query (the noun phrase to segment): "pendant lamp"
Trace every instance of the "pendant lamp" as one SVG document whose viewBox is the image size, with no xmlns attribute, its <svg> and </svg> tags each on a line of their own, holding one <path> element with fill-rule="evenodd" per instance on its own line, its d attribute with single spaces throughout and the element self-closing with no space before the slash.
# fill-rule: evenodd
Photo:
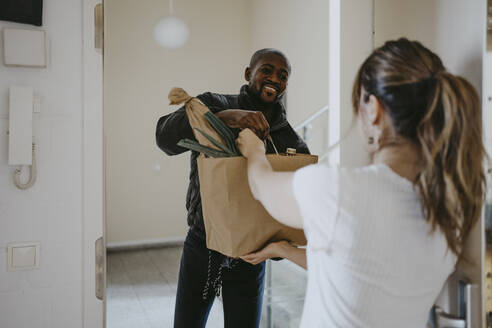
<svg viewBox="0 0 492 328">
<path fill-rule="evenodd" d="M 189 30 L 186 24 L 180 19 L 174 16 L 173 15 L 173 4 L 174 0 L 169 0 L 170 11 L 170 15 L 162 18 L 157 22 L 154 28 L 154 38 L 157 44 L 165 48 L 172 49 L 176 49 L 181 47 L 185 45 L 188 39 L 189 35 Z"/>
</svg>

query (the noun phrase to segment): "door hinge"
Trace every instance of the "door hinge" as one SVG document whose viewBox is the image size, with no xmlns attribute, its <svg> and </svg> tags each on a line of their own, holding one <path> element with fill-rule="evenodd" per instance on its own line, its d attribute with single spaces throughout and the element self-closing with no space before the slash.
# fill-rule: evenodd
<svg viewBox="0 0 492 328">
<path fill-rule="evenodd" d="M 104 300 L 105 280 L 105 256 L 104 251 L 105 249 L 102 236 L 95 241 L 95 291 L 96 297 L 100 300 Z"/>
<path fill-rule="evenodd" d="M 94 34 L 95 32 L 94 39 L 94 45 L 96 49 L 101 49 L 102 51 L 104 44 L 104 19 L 103 4 L 102 3 L 98 4 L 94 7 Z"/>
</svg>

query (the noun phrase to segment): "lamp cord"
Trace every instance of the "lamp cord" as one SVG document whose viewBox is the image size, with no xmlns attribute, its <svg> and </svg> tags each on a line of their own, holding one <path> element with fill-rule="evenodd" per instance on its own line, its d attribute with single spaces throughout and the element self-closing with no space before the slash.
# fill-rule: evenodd
<svg viewBox="0 0 492 328">
<path fill-rule="evenodd" d="M 16 169 L 14 173 L 14 183 L 16 187 L 22 190 L 28 189 L 29 188 L 35 183 L 37 176 L 36 160 L 35 155 L 35 151 L 36 145 L 34 142 L 32 145 L 32 165 L 29 166 L 29 178 L 27 182 L 22 184 L 21 179 L 22 167 Z"/>
</svg>

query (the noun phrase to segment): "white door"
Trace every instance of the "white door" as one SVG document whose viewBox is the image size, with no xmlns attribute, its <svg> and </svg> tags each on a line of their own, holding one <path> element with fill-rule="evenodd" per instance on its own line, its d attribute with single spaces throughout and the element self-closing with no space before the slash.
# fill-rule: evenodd
<svg viewBox="0 0 492 328">
<path fill-rule="evenodd" d="M 103 212 L 103 164 L 102 105 L 102 78 L 103 74 L 102 67 L 102 49 L 96 48 L 95 27 L 96 5 L 101 4 L 102 0 L 83 0 L 83 103 L 83 221 L 83 287 L 83 303 L 83 328 L 101 328 L 105 326 L 104 313 L 105 304 L 104 300 L 105 254 L 105 246 L 102 238 L 104 229 Z"/>
<path fill-rule="evenodd" d="M 357 69 L 374 48 L 380 46 L 387 40 L 403 37 L 419 41 L 439 55 L 450 72 L 464 76 L 483 94 L 483 78 L 486 37 L 486 0 L 377 0 L 369 1 L 347 0 L 330 0 L 330 144 L 334 143 L 344 136 L 352 121 L 351 88 Z M 446 311 L 453 314 L 458 314 L 458 280 L 465 280 L 478 286 L 473 327 L 485 327 L 485 315 L 483 298 L 484 274 L 484 223 L 482 219 L 472 231 L 467 244 L 466 253 L 469 263 L 460 263 L 456 273 L 450 278 L 437 303 Z M 349 135 L 341 144 L 338 150 L 330 157 L 330 162 L 346 166 L 359 166 L 367 163 L 367 158 L 363 156 L 362 146 L 357 137 Z"/>
</svg>

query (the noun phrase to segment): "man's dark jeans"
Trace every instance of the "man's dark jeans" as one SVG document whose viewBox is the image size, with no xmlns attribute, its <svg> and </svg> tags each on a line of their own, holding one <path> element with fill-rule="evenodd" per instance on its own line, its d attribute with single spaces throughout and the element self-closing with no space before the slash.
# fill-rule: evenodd
<svg viewBox="0 0 492 328">
<path fill-rule="evenodd" d="M 204 328 L 214 300 L 213 296 L 203 301 L 202 294 L 207 278 L 208 260 L 208 250 L 204 242 L 190 230 L 185 241 L 181 261 L 177 291 L 174 324 L 174 328 Z M 259 328 L 264 286 L 265 264 L 264 262 L 255 266 L 240 260 L 233 268 L 224 268 L 222 272 L 222 293 L 224 316 L 224 328 Z"/>
</svg>

